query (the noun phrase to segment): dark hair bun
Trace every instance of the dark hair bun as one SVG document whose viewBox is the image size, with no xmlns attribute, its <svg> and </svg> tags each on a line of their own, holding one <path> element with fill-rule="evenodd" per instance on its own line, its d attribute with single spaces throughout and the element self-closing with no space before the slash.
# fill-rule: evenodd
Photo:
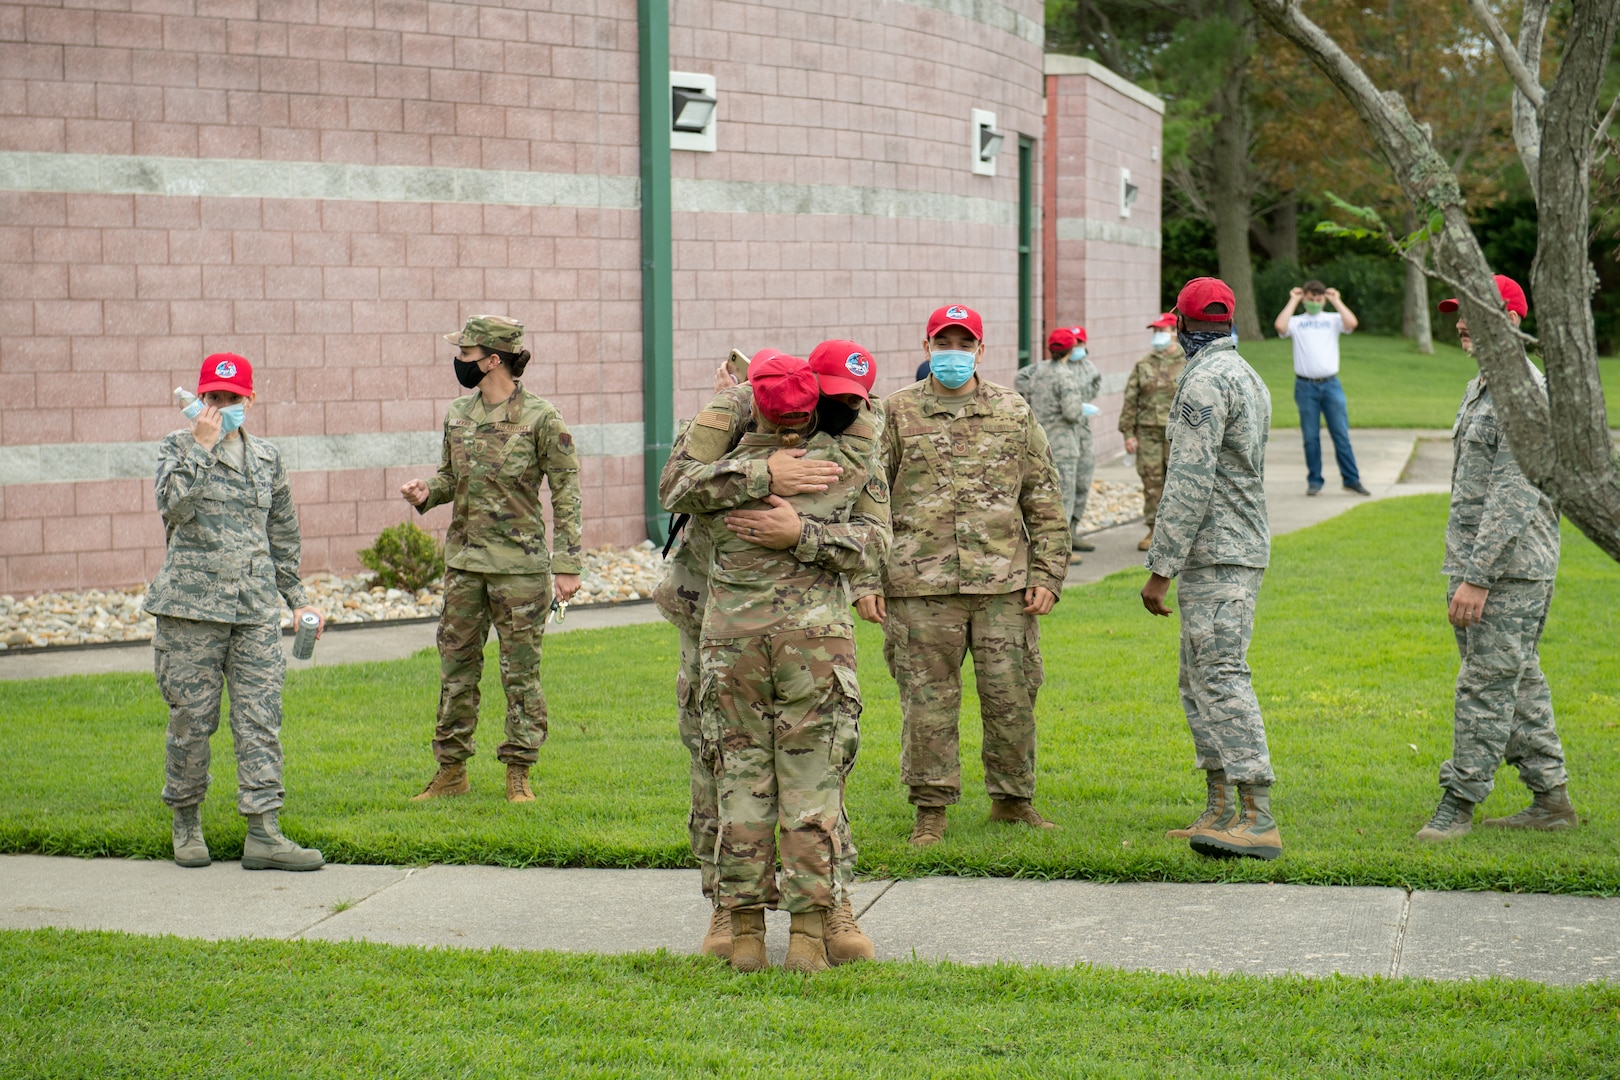
<svg viewBox="0 0 1620 1080">
<path fill-rule="evenodd" d="M 526 349 L 509 358 L 508 362 L 511 374 L 514 378 L 520 378 L 531 358 L 530 351 Z"/>
</svg>

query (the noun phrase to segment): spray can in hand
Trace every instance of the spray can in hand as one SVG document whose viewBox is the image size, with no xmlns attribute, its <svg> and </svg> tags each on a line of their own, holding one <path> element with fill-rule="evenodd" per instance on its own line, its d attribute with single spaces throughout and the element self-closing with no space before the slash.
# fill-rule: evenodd
<svg viewBox="0 0 1620 1080">
<path fill-rule="evenodd" d="M 312 657 L 320 624 L 319 616 L 311 612 L 300 616 L 291 655 L 297 660 L 308 660 Z"/>
<path fill-rule="evenodd" d="M 204 402 L 195 394 L 181 387 L 176 387 L 173 391 L 173 398 L 176 405 L 188 420 L 195 420 L 205 407 Z"/>
</svg>

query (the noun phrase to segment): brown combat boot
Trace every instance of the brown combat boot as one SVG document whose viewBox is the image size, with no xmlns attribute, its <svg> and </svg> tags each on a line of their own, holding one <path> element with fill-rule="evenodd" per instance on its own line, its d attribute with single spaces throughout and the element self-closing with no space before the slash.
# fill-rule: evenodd
<svg viewBox="0 0 1620 1080">
<path fill-rule="evenodd" d="M 1467 835 L 1471 830 L 1475 805 L 1447 790 L 1428 823 L 1415 834 L 1415 838 L 1427 842 L 1440 842 L 1458 838 Z"/>
<path fill-rule="evenodd" d="M 1533 793 L 1533 803 L 1512 816 L 1484 819 L 1481 824 L 1488 827 L 1545 831 L 1559 830 L 1577 827 L 1580 822 L 1567 794 L 1567 787 L 1562 785 L 1546 793 Z"/>
<path fill-rule="evenodd" d="M 1137 545 L 1138 551 L 1148 551 L 1151 547 L 1154 531 L 1153 527 L 1150 526 L 1146 535 Z"/>
<path fill-rule="evenodd" d="M 181 867 L 198 868 L 210 865 L 211 857 L 204 838 L 200 818 L 200 805 L 174 808 L 172 833 L 174 860 Z"/>
<path fill-rule="evenodd" d="M 791 914 L 791 923 L 789 948 L 782 970 L 810 974 L 828 970 L 829 964 L 825 943 L 825 922 L 823 909 Z"/>
<path fill-rule="evenodd" d="M 449 796 L 463 795 L 471 790 L 466 774 L 465 762 L 443 763 L 424 791 L 412 797 L 412 801 L 420 801 Z"/>
<path fill-rule="evenodd" d="M 990 814 L 990 821 L 1000 823 L 1019 823 L 1042 829 L 1050 830 L 1060 828 L 1056 823 L 1043 818 L 1033 807 L 1030 799 L 1015 798 L 993 799 Z"/>
<path fill-rule="evenodd" d="M 1196 832 L 1210 827 L 1228 815 L 1235 802 L 1235 786 L 1228 784 L 1223 770 L 1208 771 L 1206 779 L 1207 789 L 1206 807 L 1202 815 L 1186 828 L 1168 830 L 1165 835 L 1167 839 L 1188 839 Z"/>
<path fill-rule="evenodd" d="M 824 937 L 827 960 L 834 967 L 850 962 L 875 959 L 875 950 L 873 944 L 858 925 L 847 894 L 838 906 L 826 912 L 824 920 Z"/>
<path fill-rule="evenodd" d="M 712 911 L 710 923 L 700 948 L 700 954 L 730 960 L 733 954 L 733 934 L 731 913 L 726 909 L 716 904 Z"/>
<path fill-rule="evenodd" d="M 910 845 L 918 847 L 930 846 L 940 841 L 946 829 L 946 809 L 942 807 L 933 807 L 917 806 L 914 826 L 908 841 Z"/>
<path fill-rule="evenodd" d="M 765 944 L 765 913 L 763 908 L 734 909 L 730 913 L 732 936 L 731 966 L 738 972 L 749 973 L 766 970 L 769 966 Z"/>
<path fill-rule="evenodd" d="M 1269 810 L 1269 785 L 1253 785 L 1237 784 L 1237 795 L 1232 811 L 1221 820 L 1194 833 L 1189 840 L 1190 847 L 1200 854 L 1213 857 L 1248 857 L 1271 861 L 1281 856 L 1282 848 L 1280 832 Z"/>
<path fill-rule="evenodd" d="M 535 797 L 530 787 L 528 779 L 529 766 L 509 763 L 506 767 L 505 787 L 506 791 L 506 798 L 509 803 L 525 803 L 535 801 Z"/>
</svg>

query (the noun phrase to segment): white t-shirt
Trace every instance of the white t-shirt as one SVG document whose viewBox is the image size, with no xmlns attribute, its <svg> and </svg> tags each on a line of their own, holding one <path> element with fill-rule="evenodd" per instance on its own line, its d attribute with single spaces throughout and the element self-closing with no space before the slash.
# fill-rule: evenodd
<svg viewBox="0 0 1620 1080">
<path fill-rule="evenodd" d="M 1294 369 L 1297 376 L 1314 379 L 1324 379 L 1338 374 L 1340 363 L 1338 337 L 1346 332 L 1340 312 L 1325 312 L 1316 315 L 1297 314 L 1290 317 L 1286 334 L 1293 344 Z"/>
</svg>

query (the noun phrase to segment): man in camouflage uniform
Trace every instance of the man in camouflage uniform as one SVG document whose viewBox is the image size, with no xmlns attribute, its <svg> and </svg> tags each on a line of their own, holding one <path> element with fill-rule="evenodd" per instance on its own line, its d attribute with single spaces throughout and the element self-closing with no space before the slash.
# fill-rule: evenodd
<svg viewBox="0 0 1620 1080">
<path fill-rule="evenodd" d="M 983 350 L 981 318 L 967 307 L 952 304 L 933 312 L 923 338 L 932 373 L 927 381 L 902 389 L 885 400 L 884 458 L 892 499 L 893 549 L 881 573 L 854 577 L 850 583 L 862 618 L 884 623 L 886 661 L 898 685 L 903 717 L 901 772 L 917 814 L 910 842 L 922 847 L 939 841 L 946 827 L 946 808 L 960 799 L 959 725 L 962 660 L 972 652 L 984 733 L 982 755 L 993 820 L 1053 828 L 1034 808 L 1036 752 L 1035 700 L 1043 678 L 1037 618 L 1057 603 L 1068 564 L 1069 540 L 1055 466 L 1043 430 L 1021 397 L 975 374 Z"/>
<path fill-rule="evenodd" d="M 1125 437 L 1125 451 L 1135 455 L 1135 466 L 1143 485 L 1144 518 L 1149 532 L 1138 544 L 1138 550 L 1149 551 L 1165 478 L 1167 446 L 1166 431 L 1171 406 L 1186 360 L 1172 333 L 1175 323 L 1174 313 L 1164 313 L 1147 327 L 1153 331 L 1151 351 L 1134 366 L 1125 386 L 1118 429 Z"/>
<path fill-rule="evenodd" d="M 1547 683 L 1539 665 L 1538 643 L 1548 615 L 1560 551 L 1557 511 L 1548 498 L 1526 480 L 1500 427 L 1483 372 L 1468 384 L 1453 430 L 1454 463 L 1443 572 L 1448 576 L 1449 614 L 1462 660 L 1455 691 L 1454 752 L 1438 774 L 1445 793 L 1429 823 L 1417 835 L 1421 840 L 1446 841 L 1469 833 L 1475 807 L 1488 797 L 1503 759 L 1515 765 L 1534 799 L 1529 807 L 1512 816 L 1484 820 L 1486 826 L 1541 830 L 1574 829 L 1579 820 L 1567 794 L 1567 771 Z M 1496 276 L 1497 290 L 1514 326 L 1529 312 L 1522 288 L 1509 277 Z M 1463 348 L 1472 351 L 1466 322 L 1459 318 L 1457 326 Z M 1458 311 L 1457 299 L 1441 301 L 1440 312 Z"/>
<path fill-rule="evenodd" d="M 231 727 L 237 755 L 238 807 L 249 823 L 242 861 L 244 869 L 314 870 L 325 864 L 320 851 L 302 848 L 279 833 L 278 814 L 283 804 L 281 728 L 285 657 L 281 646 L 280 615 L 283 598 L 297 618 L 313 612 L 298 575 L 302 539 L 286 473 L 275 445 L 247 435 L 240 425 L 254 398 L 251 364 L 237 354 L 219 353 L 204 360 L 197 391 L 206 406 L 189 429 L 170 433 L 161 444 L 154 493 L 168 533 L 164 564 L 147 593 L 144 608 L 155 616 L 154 661 L 157 683 L 170 711 L 163 799 L 174 811 L 173 844 L 175 862 L 184 867 L 208 866 L 211 858 L 202 831 L 199 809 L 209 787 L 210 739 L 218 727 L 222 687 L 229 685 Z"/>
<path fill-rule="evenodd" d="M 731 911 L 719 903 L 715 862 L 719 833 L 718 795 L 712 760 L 702 752 L 702 710 L 698 696 L 701 685 L 701 629 L 709 598 L 708 574 L 713 551 L 707 516 L 687 517 L 668 570 L 654 594 L 659 610 L 679 630 L 680 664 L 676 680 L 678 730 L 689 753 L 691 802 L 688 821 L 689 844 L 700 865 L 703 894 L 713 902 L 710 924 L 700 952 L 729 959 L 732 951 Z M 725 363 L 716 372 L 716 396 L 677 438 L 660 478 L 660 502 L 670 506 L 700 488 L 714 506 L 738 507 L 758 501 L 760 489 L 782 498 L 824 492 L 842 471 L 834 461 L 806 457 L 804 448 L 784 449 L 762 462 L 721 462 L 755 426 L 752 386 L 737 382 Z M 837 867 L 843 900 L 825 926 L 828 957 L 834 965 L 873 957 L 871 945 L 856 923 L 849 895 L 853 887 L 855 851 L 845 818 L 841 823 L 841 856 Z M 766 348 L 755 355 L 754 363 L 784 354 Z M 879 420 L 870 407 L 863 417 L 869 424 Z"/>
<path fill-rule="evenodd" d="M 1027 402 L 1046 435 L 1053 460 L 1058 472 L 1065 518 L 1072 523 L 1078 520 L 1074 509 L 1078 488 L 1078 476 L 1082 461 L 1081 434 L 1083 419 L 1083 389 L 1079 372 L 1067 359 L 1076 344 L 1073 332 L 1066 328 L 1057 328 L 1048 338 L 1049 358 L 1020 369 L 1015 378 L 1015 386 Z M 1079 562 L 1078 555 L 1070 561 Z"/>
<path fill-rule="evenodd" d="M 1185 284 L 1176 301 L 1177 326 L 1187 358 L 1167 429 L 1169 456 L 1165 488 L 1146 564 L 1152 574 L 1141 595 L 1148 612 L 1167 617 L 1171 612 L 1165 601 L 1170 580 L 1178 577 L 1181 614 L 1180 692 L 1196 750 L 1196 766 L 1207 771 L 1206 811 L 1188 828 L 1169 831 L 1168 838 L 1186 838 L 1199 854 L 1276 859 L 1282 851 L 1280 833 L 1270 813 L 1269 793 L 1273 778 L 1263 721 L 1246 662 L 1258 593 L 1269 558 L 1269 527 L 1263 481 L 1272 403 L 1266 385 L 1237 352 L 1231 324 L 1236 302 L 1229 287 L 1215 278 L 1197 278 Z"/>
<path fill-rule="evenodd" d="M 465 762 L 474 754 L 485 643 L 492 620 L 499 637 L 501 682 L 507 698 L 505 737 L 496 756 L 506 767 L 506 796 L 509 802 L 533 802 L 528 775 L 549 730 L 540 677 L 542 634 L 553 596 L 566 602 L 579 587 L 582 501 L 575 444 L 561 415 L 551 403 L 525 390 L 519 379 L 529 359 L 520 322 L 497 316 L 474 316 L 459 333 L 444 335 L 460 351 L 454 365 L 461 385 L 478 391 L 456 399 L 447 411 L 440 468 L 431 481 L 411 480 L 401 487 L 402 496 L 421 513 L 450 501 L 454 508 L 445 543 L 444 605 L 438 630 L 442 688 L 432 749 L 440 768 L 416 801 L 469 792 Z M 556 552 L 549 548 L 539 494 L 542 475 L 550 490 Z"/>
<path fill-rule="evenodd" d="M 744 434 L 735 449 L 717 463 L 706 482 L 677 482 L 668 509 L 703 515 L 711 548 L 710 593 L 702 627 L 701 750 L 717 779 L 720 826 L 716 854 L 716 892 L 732 917 L 732 965 L 743 972 L 765 967 L 763 910 L 775 906 L 790 911 L 793 925 L 786 968 L 811 972 L 827 967 L 826 922 L 842 905 L 846 883 L 839 870 L 848 840 L 842 792 L 858 746 L 860 698 L 843 575 L 877 566 L 887 548 L 887 494 L 881 479 L 868 473 L 877 432 L 857 415 L 840 435 L 814 430 L 818 378 L 804 361 L 779 354 L 750 364 L 756 430 Z M 823 491 L 784 498 L 769 493 L 769 461 L 778 452 L 797 448 L 840 466 Z M 860 365 L 863 376 L 872 369 L 869 355 L 851 343 L 839 342 Z M 752 487 L 755 494 L 739 508 L 738 494 Z M 779 827 L 781 874 L 775 873 Z M 711 425 L 701 413 L 692 428 Z"/>
<path fill-rule="evenodd" d="M 1069 518 L 1074 550 L 1084 552 L 1096 550 L 1094 545 L 1079 533 L 1080 525 L 1089 501 L 1095 470 L 1095 455 L 1091 418 L 1098 408 L 1092 404 L 1100 392 L 1102 375 L 1088 356 L 1087 335 L 1084 327 L 1077 326 L 1070 329 L 1076 340 L 1075 347 L 1068 353 L 1066 361 L 1080 387 L 1082 413 L 1077 431 L 1079 453 L 1073 480 L 1074 493 Z"/>
</svg>

